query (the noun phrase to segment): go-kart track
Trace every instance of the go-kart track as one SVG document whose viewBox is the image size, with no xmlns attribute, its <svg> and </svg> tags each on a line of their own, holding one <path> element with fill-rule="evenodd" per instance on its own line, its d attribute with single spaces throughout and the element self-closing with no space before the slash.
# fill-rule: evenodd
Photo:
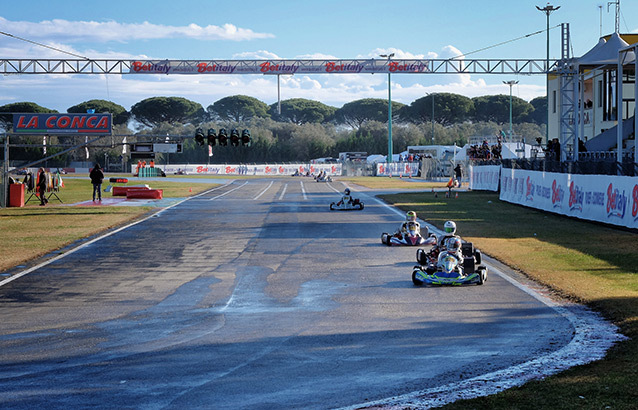
<svg viewBox="0 0 638 410">
<path fill-rule="evenodd" d="M 0 286 L 0 408 L 208 408 L 223 409 L 428 408 L 463 398 L 493 393 L 601 357 L 619 336 L 615 328 L 581 307 L 551 300 L 536 289 L 513 280 L 505 268 L 484 257 L 491 275 L 485 284 L 453 287 L 412 286 L 415 247 L 389 247 L 379 243 L 379 234 L 395 230 L 404 217 L 368 192 L 352 191 L 367 204 L 361 212 L 331 212 L 327 204 L 338 199 L 344 186 L 337 182 L 318 184 L 302 178 L 236 180 L 162 210 L 149 218 L 91 241 L 11 277 Z"/>
</svg>

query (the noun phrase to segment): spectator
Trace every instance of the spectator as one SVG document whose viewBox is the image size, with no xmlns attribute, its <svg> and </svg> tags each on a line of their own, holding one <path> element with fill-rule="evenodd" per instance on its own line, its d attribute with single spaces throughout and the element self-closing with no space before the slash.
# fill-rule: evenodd
<svg viewBox="0 0 638 410">
<path fill-rule="evenodd" d="M 47 178 L 45 170 L 41 167 L 38 172 L 37 185 L 37 189 L 39 194 L 40 200 L 40 206 L 45 206 L 48 201 L 46 197 L 47 182 Z"/>
<path fill-rule="evenodd" d="M 462 171 L 460 163 L 459 164 L 458 163 L 454 169 L 455 175 L 455 176 L 458 182 L 458 184 L 459 188 L 462 184 Z"/>
<path fill-rule="evenodd" d="M 104 174 L 99 163 L 96 163 L 94 168 L 90 171 L 90 178 L 93 185 L 93 201 L 96 202 L 96 194 L 97 192 L 97 197 L 100 202 L 102 201 L 101 194 L 101 185 L 104 178 Z"/>
</svg>

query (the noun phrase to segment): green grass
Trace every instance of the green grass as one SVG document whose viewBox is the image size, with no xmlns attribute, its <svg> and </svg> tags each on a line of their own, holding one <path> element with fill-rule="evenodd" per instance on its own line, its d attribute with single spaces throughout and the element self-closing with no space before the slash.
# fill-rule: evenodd
<svg viewBox="0 0 638 410">
<path fill-rule="evenodd" d="M 0 250 L 0 272 L 69 245 L 77 240 L 123 224 L 143 216 L 155 208 L 149 207 L 123 206 L 66 206 L 92 199 L 92 185 L 88 179 L 80 179 L 64 178 L 64 186 L 57 194 L 63 204 L 52 197 L 48 205 L 44 207 L 39 206 L 39 200 L 34 197 L 22 208 L 0 208 Z M 153 181 L 139 182 L 133 181 L 126 184 L 112 184 L 119 186 L 147 184 L 153 188 L 162 189 L 165 198 L 190 196 L 211 188 L 219 184 L 170 182 L 166 181 Z M 103 200 L 112 194 L 103 192 Z M 109 184 L 105 183 L 103 189 Z"/>
<path fill-rule="evenodd" d="M 543 212 L 499 201 L 497 193 L 473 192 L 460 192 L 458 198 L 435 197 L 432 192 L 387 195 L 382 198 L 404 210 L 415 210 L 419 217 L 441 228 L 446 220 L 456 220 L 459 234 L 487 254 L 503 262 L 551 288 L 559 294 L 588 305 L 619 326 L 622 332 L 631 339 L 615 346 L 604 359 L 592 364 L 577 367 L 539 382 L 535 382 L 488 397 L 457 402 L 442 407 L 446 409 L 606 409 L 638 409 L 638 394 L 634 386 L 638 372 L 638 235 L 633 232 Z"/>
</svg>

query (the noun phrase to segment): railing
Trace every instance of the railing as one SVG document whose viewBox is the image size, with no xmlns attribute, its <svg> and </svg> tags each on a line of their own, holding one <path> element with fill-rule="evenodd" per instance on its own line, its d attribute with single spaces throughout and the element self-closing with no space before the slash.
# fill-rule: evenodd
<svg viewBox="0 0 638 410">
<path fill-rule="evenodd" d="M 606 155 L 602 158 L 594 158 L 596 154 L 592 153 L 587 153 L 588 155 L 584 160 L 581 156 L 581 161 L 567 162 L 562 162 L 553 160 L 535 159 L 511 159 L 484 161 L 471 161 L 476 165 L 501 165 L 505 168 L 510 168 L 530 170 L 559 173 L 582 174 L 593 175 L 613 175 L 638 176 L 638 164 L 633 161 L 633 154 L 629 160 L 629 154 L 622 163 L 615 162 L 615 155 Z"/>
</svg>

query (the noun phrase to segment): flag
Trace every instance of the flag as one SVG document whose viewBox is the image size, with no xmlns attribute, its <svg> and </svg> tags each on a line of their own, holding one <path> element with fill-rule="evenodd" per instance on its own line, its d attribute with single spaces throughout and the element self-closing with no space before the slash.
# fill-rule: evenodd
<svg viewBox="0 0 638 410">
<path fill-rule="evenodd" d="M 209 145 L 208 148 L 208 152 L 209 150 L 208 156 L 211 157 L 213 156 L 212 146 Z"/>
<path fill-rule="evenodd" d="M 122 154 L 126 154 L 127 152 L 127 140 L 126 135 L 123 139 Z"/>
<path fill-rule="evenodd" d="M 47 135 L 43 136 L 43 155 L 46 155 L 47 153 Z"/>
<path fill-rule="evenodd" d="M 88 147 L 89 146 L 85 145 L 85 149 L 86 157 L 87 161 L 89 158 L 89 152 Z M 88 136 L 85 136 L 85 143 L 88 144 Z"/>
</svg>

